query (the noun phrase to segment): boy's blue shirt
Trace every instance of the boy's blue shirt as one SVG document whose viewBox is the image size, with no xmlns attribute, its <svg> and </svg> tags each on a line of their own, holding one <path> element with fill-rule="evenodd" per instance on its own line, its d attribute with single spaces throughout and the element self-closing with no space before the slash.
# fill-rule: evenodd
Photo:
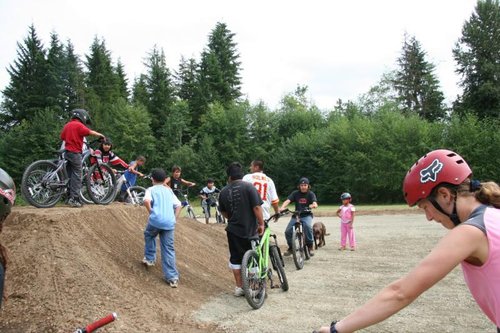
<svg viewBox="0 0 500 333">
<path fill-rule="evenodd" d="M 162 184 L 157 184 L 147 189 L 146 192 L 145 200 L 150 198 L 151 202 L 151 211 L 147 222 L 158 229 L 169 230 L 174 230 L 176 221 L 175 216 L 175 208 L 178 203 L 177 199 L 171 190 Z"/>
</svg>

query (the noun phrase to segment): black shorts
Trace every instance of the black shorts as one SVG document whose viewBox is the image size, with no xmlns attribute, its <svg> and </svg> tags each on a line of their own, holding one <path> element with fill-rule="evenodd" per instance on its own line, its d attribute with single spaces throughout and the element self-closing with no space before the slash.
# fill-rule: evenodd
<svg viewBox="0 0 500 333">
<path fill-rule="evenodd" d="M 227 236 L 230 254 L 230 263 L 234 265 L 241 265 L 243 257 L 246 251 L 251 249 L 251 241 L 245 238 L 241 238 L 227 231 Z"/>
</svg>

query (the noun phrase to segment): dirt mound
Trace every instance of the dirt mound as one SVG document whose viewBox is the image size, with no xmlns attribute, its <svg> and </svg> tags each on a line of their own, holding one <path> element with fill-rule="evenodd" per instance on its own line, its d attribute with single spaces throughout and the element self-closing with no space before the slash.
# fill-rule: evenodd
<svg viewBox="0 0 500 333">
<path fill-rule="evenodd" d="M 101 331 L 111 332 L 215 332 L 216 328 L 195 323 L 191 318 L 191 312 L 213 295 L 230 291 L 233 283 L 230 272 L 227 267 L 227 249 L 224 227 L 220 225 L 207 225 L 181 218 L 176 227 L 176 242 L 177 264 L 180 274 L 179 288 L 173 290 L 164 282 L 160 264 L 146 270 L 141 263 L 144 243 L 143 230 L 148 216 L 145 208 L 114 204 L 107 206 L 88 205 L 80 209 L 58 207 L 49 209 L 17 208 L 7 221 L 2 236 L 3 244 L 7 246 L 10 256 L 6 284 L 8 300 L 0 312 L 0 332 L 69 332 L 115 310 L 118 314 L 119 320 Z"/>
</svg>

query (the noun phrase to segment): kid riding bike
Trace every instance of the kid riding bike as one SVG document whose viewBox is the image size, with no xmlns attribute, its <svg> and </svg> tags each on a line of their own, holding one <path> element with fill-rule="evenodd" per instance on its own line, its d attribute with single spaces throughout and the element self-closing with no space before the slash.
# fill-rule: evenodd
<svg viewBox="0 0 500 333">
<path fill-rule="evenodd" d="M 252 248 L 245 253 L 242 260 L 241 269 L 241 274 L 245 296 L 250 306 L 255 309 L 259 309 L 265 302 L 267 281 L 269 279 L 271 284 L 271 288 L 277 288 L 281 287 L 282 291 L 287 291 L 289 287 L 285 272 L 283 259 L 277 241 L 276 235 L 272 233 L 269 227 L 269 221 L 273 219 L 276 221 L 282 214 L 278 212 L 265 221 L 265 228 L 264 233 L 260 239 L 258 237 L 251 240 Z M 273 269 L 274 269 L 281 284 L 275 286 L 272 279 L 273 275 Z M 269 261 L 271 261 L 272 266 L 269 265 Z"/>
</svg>

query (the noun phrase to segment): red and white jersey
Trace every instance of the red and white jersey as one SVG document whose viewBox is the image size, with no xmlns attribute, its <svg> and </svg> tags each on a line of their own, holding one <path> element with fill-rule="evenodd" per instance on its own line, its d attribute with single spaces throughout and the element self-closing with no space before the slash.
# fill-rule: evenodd
<svg viewBox="0 0 500 333">
<path fill-rule="evenodd" d="M 264 219 L 268 219 L 271 215 L 270 214 L 270 209 L 272 205 L 279 202 L 279 198 L 273 180 L 267 176 L 262 172 L 257 172 L 245 175 L 242 180 L 247 182 L 252 183 L 258 192 L 263 202 L 262 206 L 263 210 L 263 215 Z"/>
</svg>

